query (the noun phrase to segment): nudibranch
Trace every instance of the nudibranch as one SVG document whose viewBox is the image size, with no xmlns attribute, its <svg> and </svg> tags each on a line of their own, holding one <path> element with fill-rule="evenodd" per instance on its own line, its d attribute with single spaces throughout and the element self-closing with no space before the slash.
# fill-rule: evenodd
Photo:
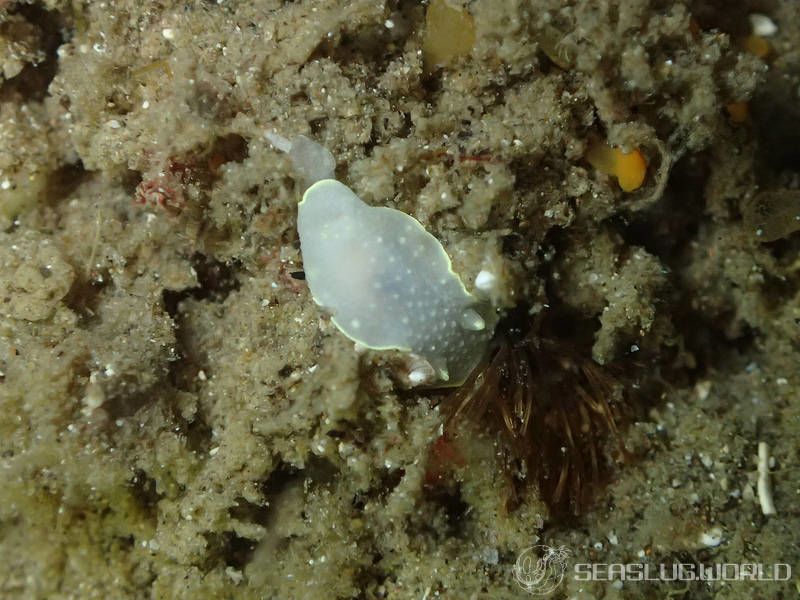
<svg viewBox="0 0 800 600">
<path fill-rule="evenodd" d="M 469 292 L 453 269 L 450 258 L 439 241 L 410 215 L 390 207 L 373 207 L 365 203 L 347 186 L 333 178 L 331 168 L 326 176 L 311 183 L 298 206 L 297 224 L 306 279 L 315 302 L 331 313 L 333 322 L 348 338 L 365 347 L 377 350 L 395 350 L 411 353 L 431 370 L 416 368 L 409 378 L 411 382 L 440 386 L 458 386 L 465 380 L 481 359 L 494 329 L 496 317 L 488 304 Z M 313 167 L 319 175 L 320 147 L 303 137 L 304 153 L 316 158 L 310 163 L 288 149 L 298 171 L 306 176 Z"/>
</svg>

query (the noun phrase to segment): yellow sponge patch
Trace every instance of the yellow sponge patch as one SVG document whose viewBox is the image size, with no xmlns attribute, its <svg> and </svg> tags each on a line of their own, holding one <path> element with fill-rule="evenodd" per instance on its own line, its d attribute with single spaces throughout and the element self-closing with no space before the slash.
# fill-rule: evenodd
<svg viewBox="0 0 800 600">
<path fill-rule="evenodd" d="M 465 10 L 451 5 L 445 0 L 431 0 L 426 15 L 426 27 L 423 44 L 423 58 L 426 71 L 430 71 L 437 67 L 448 64 L 456 58 L 468 54 L 471 50 L 475 41 L 475 29 L 474 18 Z"/>
</svg>

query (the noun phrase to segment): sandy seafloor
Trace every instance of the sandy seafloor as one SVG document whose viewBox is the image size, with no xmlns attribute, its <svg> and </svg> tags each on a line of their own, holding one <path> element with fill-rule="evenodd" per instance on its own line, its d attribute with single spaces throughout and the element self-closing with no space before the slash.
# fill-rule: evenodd
<svg viewBox="0 0 800 600">
<path fill-rule="evenodd" d="M 4 1 L 0 10 L 0 598 L 320 598 L 528 598 L 512 570 L 519 554 L 536 545 L 569 550 L 566 572 L 554 598 L 796 598 L 800 592 L 800 226 L 800 4 L 793 1 L 453 0 L 471 43 L 432 66 L 429 44 L 454 45 L 462 37 L 426 23 L 427 4 L 401 0 Z M 539 324 L 558 310 L 561 326 L 532 332 L 557 347 L 578 346 L 583 360 L 637 372 L 636 388 L 620 427 L 625 459 L 608 450 L 599 457 L 608 480 L 591 487 L 591 502 L 576 516 L 544 498 L 539 485 L 510 470 L 504 437 L 480 419 L 464 419 L 444 442 L 440 434 L 454 390 L 403 390 L 403 357 L 388 352 L 358 352 L 309 295 L 295 225 L 300 188 L 288 158 L 266 141 L 265 132 L 308 136 L 334 153 L 337 176 L 371 205 L 395 207 L 412 215 L 441 241 L 469 290 L 482 269 L 497 276 L 490 300 L 499 314 L 524 304 Z M 576 563 L 786 564 L 793 571 L 785 582 L 575 581 Z M 642 154 L 648 166 L 642 187 L 625 193 L 614 177 L 586 161 L 588 149 L 606 143 Z M 767 444 L 774 515 L 766 515 L 757 475 L 758 443 Z M 756 12 L 771 20 L 755 33 L 749 17 Z M 530 383 L 541 397 L 550 373 Z"/>
</svg>

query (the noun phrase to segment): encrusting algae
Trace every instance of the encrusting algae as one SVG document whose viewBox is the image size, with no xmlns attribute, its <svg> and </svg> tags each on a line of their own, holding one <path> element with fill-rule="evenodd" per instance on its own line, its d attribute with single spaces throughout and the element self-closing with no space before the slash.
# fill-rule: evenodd
<svg viewBox="0 0 800 600">
<path fill-rule="evenodd" d="M 596 0 L 302 0 L 269 2 L 0 0 L 0 231 L 0 598 L 50 599 L 87 598 L 195 600 L 513 598 L 526 596 L 514 566 L 519 556 L 536 565 L 537 544 L 571 551 L 557 597 L 794 597 L 797 580 L 717 582 L 574 581 L 576 563 L 686 562 L 799 564 L 797 515 L 800 324 L 800 150 L 800 13 L 792 0 L 751 3 Z M 764 60 L 741 44 L 750 33 L 770 42 Z"/>
</svg>

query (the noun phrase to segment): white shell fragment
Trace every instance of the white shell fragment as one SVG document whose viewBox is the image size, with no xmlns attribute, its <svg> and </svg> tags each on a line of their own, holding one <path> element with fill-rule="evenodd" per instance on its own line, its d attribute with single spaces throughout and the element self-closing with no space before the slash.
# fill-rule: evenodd
<svg viewBox="0 0 800 600">
<path fill-rule="evenodd" d="M 763 37 L 769 37 L 773 36 L 777 33 L 778 29 L 777 25 L 766 15 L 758 13 L 753 13 L 749 15 L 752 32 L 755 35 Z"/>
<path fill-rule="evenodd" d="M 414 353 L 427 361 L 446 385 L 460 385 L 479 361 L 492 333 L 494 319 L 461 282 L 440 242 L 414 218 L 400 211 L 385 207 L 370 207 L 345 185 L 333 179 L 325 179 L 314 184 L 305 193 L 298 210 L 298 228 L 306 278 L 315 301 L 332 312 L 332 320 L 342 332 L 357 343 L 372 349 L 394 349 Z M 414 372 L 412 379 L 424 377 Z"/>
<path fill-rule="evenodd" d="M 485 270 L 481 270 L 477 275 L 475 279 L 475 287 L 480 290 L 486 292 L 490 291 L 494 286 L 496 282 L 496 276 L 489 271 Z"/>
</svg>

